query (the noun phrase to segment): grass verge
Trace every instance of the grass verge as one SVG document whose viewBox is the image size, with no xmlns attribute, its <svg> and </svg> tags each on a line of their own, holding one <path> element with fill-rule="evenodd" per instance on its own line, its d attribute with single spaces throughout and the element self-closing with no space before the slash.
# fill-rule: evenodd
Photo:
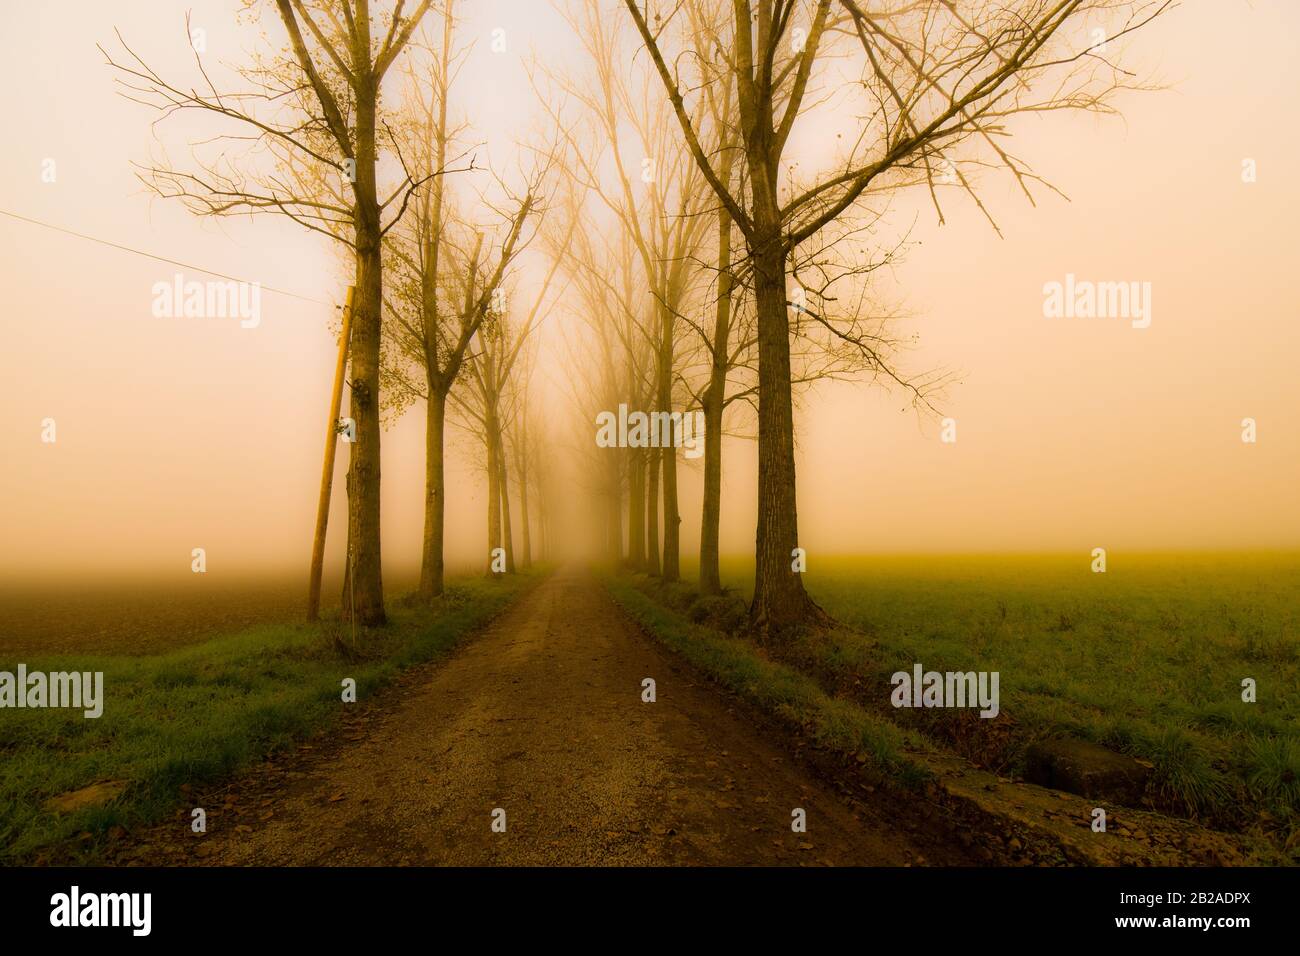
<svg viewBox="0 0 1300 956">
<path fill-rule="evenodd" d="M 5 709 L 0 716 L 0 862 L 9 865 L 41 861 L 42 851 L 76 839 L 81 847 L 80 862 L 92 862 L 109 831 L 155 822 L 182 803 L 182 786 L 211 781 L 330 726 L 340 714 L 343 679 L 355 679 L 359 701 L 366 699 L 404 669 L 446 655 L 469 633 L 486 623 L 542 577 L 541 569 L 498 581 L 476 578 L 454 582 L 434 608 L 418 608 L 409 601 L 394 601 L 386 628 L 358 631 L 355 650 L 344 643 L 338 622 L 264 625 L 162 654 L 143 656 L 64 655 L 23 659 L 29 671 L 103 671 L 105 708 L 98 719 L 86 719 L 78 709 Z M 46 807 L 48 800 L 106 781 L 122 788 L 119 796 L 104 804 L 63 813 Z M 0 670 L 15 671 L 16 661 L 0 661 Z"/>
</svg>

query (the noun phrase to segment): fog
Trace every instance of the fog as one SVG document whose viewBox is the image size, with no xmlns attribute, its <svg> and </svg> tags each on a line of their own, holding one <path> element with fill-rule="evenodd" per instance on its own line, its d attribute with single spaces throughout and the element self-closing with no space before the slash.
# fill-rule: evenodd
<svg viewBox="0 0 1300 956">
<path fill-rule="evenodd" d="M 912 239 L 906 260 L 882 281 L 907 313 L 903 329 L 918 336 L 905 365 L 960 373 L 939 406 L 956 424 L 957 442 L 940 442 L 940 416 L 919 416 L 901 393 L 865 383 L 825 383 L 798 396 L 800 542 L 812 553 L 1298 547 L 1300 450 L 1295 223 L 1300 216 L 1299 131 L 1289 119 L 1300 84 L 1300 10 L 1294 3 L 1233 1 L 1178 8 L 1135 48 L 1171 89 L 1121 97 L 1122 117 L 1052 115 L 1018 125 L 1015 151 L 1071 198 L 1038 189 L 1036 208 L 1001 177 L 980 188 L 1002 238 L 968 199 L 945 201 L 943 225 L 923 195 L 893 209 L 886 227 Z M 277 217 L 206 221 L 146 194 L 131 166 L 166 152 L 183 161 L 185 137 L 205 134 L 192 119 L 153 134 L 152 112 L 119 96 L 95 43 L 112 44 L 115 30 L 162 72 L 193 75 L 180 6 L 106 2 L 17 5 L 7 11 L 0 66 L 9 134 L 0 158 L 0 209 L 264 285 L 256 328 L 228 319 L 155 318 L 152 287 L 188 270 L 0 216 L 6 308 L 0 374 L 4 381 L 1 573 L 73 581 L 120 574 L 188 572 L 192 548 L 205 548 L 209 573 L 241 575 L 267 569 L 307 569 L 335 347 L 332 324 L 349 274 L 329 242 Z M 532 55 L 551 63 L 575 56 L 564 22 L 541 0 L 496 0 L 467 9 L 462 34 L 478 38 L 454 92 L 493 165 L 513 166 L 515 143 L 539 122 L 525 64 Z M 383 538 L 385 568 L 400 576 L 417 565 L 422 531 L 424 427 L 418 404 L 383 434 Z M 543 326 L 540 370 L 564 495 L 555 521 L 571 551 L 587 542 L 592 503 L 564 436 L 595 432 L 595 422 L 575 421 L 563 385 L 574 371 L 558 346 L 572 317 L 558 308 Z M 447 518 L 448 567 L 477 565 L 485 543 L 486 488 L 471 437 L 451 431 Z M 1150 327 L 1116 319 L 1045 319 L 1044 284 L 1078 279 L 1151 283 Z M 754 443 L 739 435 L 724 442 L 722 552 L 751 552 L 754 534 Z M 212 60 L 240 63 L 259 42 L 257 28 L 237 22 L 236 0 L 192 0 Z M 701 462 L 680 459 L 683 555 L 698 546 Z M 823 155 L 836 118 L 820 117 L 799 130 L 793 150 L 810 164 Z M 341 565 L 346 453 L 339 452 L 327 566 Z M 1241 420 L 1256 419 L 1258 442 L 1241 441 Z M 489 33 L 504 26 L 507 51 L 492 53 Z M 540 269 L 534 249 L 519 278 L 524 286 Z M 1259 180 L 1242 182 L 1243 159 L 1255 160 Z M 54 419 L 57 441 L 42 441 L 45 419 Z M 55 182 L 41 178 L 54 159 Z"/>
</svg>

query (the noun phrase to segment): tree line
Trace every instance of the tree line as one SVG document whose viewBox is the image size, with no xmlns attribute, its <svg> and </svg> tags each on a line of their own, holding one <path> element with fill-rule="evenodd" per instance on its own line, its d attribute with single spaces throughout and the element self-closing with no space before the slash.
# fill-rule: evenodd
<svg viewBox="0 0 1300 956">
<path fill-rule="evenodd" d="M 1121 62 L 1128 37 L 1173 7 L 1173 0 L 553 0 L 582 58 L 537 57 L 530 72 L 543 125 L 510 173 L 482 165 L 472 125 L 459 121 L 457 83 L 474 39 L 463 36 L 457 0 L 241 0 L 250 17 L 268 17 L 283 27 L 284 44 L 238 68 L 240 88 L 218 90 L 197 52 L 195 84 L 164 79 L 119 36 L 117 52 L 105 54 L 125 94 L 169 116 L 185 112 L 206 116 L 215 129 L 183 165 L 154 161 L 140 170 L 148 187 L 202 215 L 276 214 L 329 237 L 340 248 L 355 287 L 349 348 L 349 415 L 356 423 L 347 472 L 349 572 L 344 614 L 367 626 L 385 622 L 379 515 L 381 418 L 424 405 L 426 468 L 419 596 L 433 601 L 444 589 L 446 431 L 450 422 L 474 435 L 488 487 L 487 544 L 515 570 L 512 488 L 518 491 L 523 566 L 533 560 L 533 527 L 546 542 L 555 465 L 541 452 L 555 441 L 535 415 L 536 330 L 550 311 L 574 317 L 564 344 L 570 397 L 585 423 L 618 406 L 702 414 L 704 426 L 699 590 L 718 594 L 724 433 L 753 436 L 758 451 L 753 630 L 769 636 L 825 619 L 792 566 L 798 535 L 794 405 L 806 384 L 828 378 L 866 380 L 900 391 L 921 410 L 932 411 L 951 377 L 942 370 L 907 368 L 905 338 L 876 275 L 909 251 L 906 241 L 883 241 L 891 207 L 912 192 L 925 197 L 941 222 L 954 203 L 996 222 L 979 189 L 993 177 L 1009 178 L 1029 200 L 1054 187 L 1011 150 L 1017 120 L 1064 111 L 1112 112 L 1120 92 L 1146 88 Z M 672 582 L 682 576 L 678 452 L 675 447 L 596 448 L 587 435 L 574 449 L 587 456 L 609 555 Z M 525 289 L 520 256 L 532 247 L 546 263 Z M 462 183 L 491 181 L 476 194 Z"/>
</svg>

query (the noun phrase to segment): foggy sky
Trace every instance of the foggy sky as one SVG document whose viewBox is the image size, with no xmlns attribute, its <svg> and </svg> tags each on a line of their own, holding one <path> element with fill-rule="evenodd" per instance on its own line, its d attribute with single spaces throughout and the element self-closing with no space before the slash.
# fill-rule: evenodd
<svg viewBox="0 0 1300 956">
<path fill-rule="evenodd" d="M 1057 115 L 1017 122 L 1013 149 L 1072 199 L 1039 191 L 1037 209 L 997 176 L 980 191 L 1005 236 L 1001 240 L 967 199 L 946 201 L 943 227 L 923 198 L 894 208 L 892 225 L 918 242 L 891 280 L 919 342 L 906 363 L 961 372 L 941 411 L 957 420 L 958 442 L 941 444 L 938 420 L 917 417 L 901 394 L 867 384 L 823 386 L 799 399 L 800 542 L 812 553 L 1298 547 L 1300 451 L 1295 223 L 1300 209 L 1294 96 L 1300 87 L 1300 8 L 1293 3 L 1222 1 L 1178 8 L 1134 42 L 1134 63 L 1155 71 L 1172 89 L 1121 97 L 1122 118 Z M 191 547 L 205 547 L 210 570 L 307 565 L 334 348 L 330 306 L 263 292 L 261 325 L 242 330 L 236 320 L 155 318 L 150 311 L 153 284 L 183 270 L 0 217 L 5 284 L 1 493 L 7 506 L 0 569 L 5 574 L 189 568 Z M 7 11 L 0 60 L 9 135 L 0 156 L 0 208 L 328 302 L 339 302 L 349 277 L 328 242 L 277 216 L 212 222 L 145 194 L 130 165 L 161 155 L 150 111 L 118 96 L 95 43 L 112 44 L 114 26 L 163 75 L 193 76 L 181 4 L 106 2 L 16 5 Z M 467 6 L 462 35 L 478 42 L 453 91 L 495 164 L 513 165 L 513 143 L 537 123 L 523 60 L 576 55 L 561 19 L 542 0 L 499 0 Z M 422 530 L 423 407 L 384 433 L 383 530 L 386 564 L 415 564 Z M 1135 330 L 1126 320 L 1044 319 L 1043 285 L 1072 275 L 1085 280 L 1151 282 L 1152 326 Z M 485 542 L 485 484 L 453 434 L 447 515 L 449 561 L 473 560 Z M 722 551 L 753 549 L 754 447 L 740 438 L 725 443 Z M 193 24 L 207 29 L 208 57 L 240 64 L 258 41 L 255 29 L 235 23 L 236 0 L 192 0 Z M 700 465 L 681 463 L 684 554 L 698 546 Z M 833 120 L 797 130 L 794 149 L 811 163 L 824 156 Z M 347 448 L 340 446 L 329 560 L 339 561 Z M 163 128 L 173 159 L 185 163 L 173 144 L 214 130 L 201 122 Z M 1258 420 L 1258 443 L 1240 441 L 1242 418 Z M 507 52 L 491 53 L 488 33 L 506 27 Z M 1242 159 L 1257 161 L 1258 183 L 1241 183 Z M 44 418 L 56 419 L 57 443 L 40 442 Z M 41 182 L 42 162 L 56 160 L 57 182 Z"/>
</svg>

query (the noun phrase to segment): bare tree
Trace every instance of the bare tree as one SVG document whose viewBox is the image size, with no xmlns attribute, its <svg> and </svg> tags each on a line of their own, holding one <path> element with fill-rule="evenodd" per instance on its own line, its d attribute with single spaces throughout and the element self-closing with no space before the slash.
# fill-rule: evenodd
<svg viewBox="0 0 1300 956">
<path fill-rule="evenodd" d="M 569 241 L 552 243 L 550 253 L 566 271 L 573 293 L 564 304 L 585 334 L 567 340 L 566 367 L 582 371 L 563 382 L 581 421 L 590 423 L 624 403 L 631 409 L 643 409 L 653 403 L 660 387 L 658 374 L 661 332 L 657 325 L 658 303 L 645 297 L 647 281 L 642 257 L 637 252 L 634 237 L 618 218 L 600 214 L 609 210 L 602 198 L 589 203 L 594 194 L 578 177 L 570 177 L 561 214 L 578 225 Z M 660 571 L 656 498 L 658 472 L 652 466 L 654 447 L 594 448 L 589 440 L 581 445 L 591 457 L 589 473 L 599 476 L 597 493 L 604 510 L 602 547 L 613 562 L 622 558 L 623 487 L 627 489 L 627 562 L 634 570 Z"/>
<path fill-rule="evenodd" d="M 532 382 L 532 355 L 527 352 L 517 381 L 512 381 L 508 388 L 509 419 L 512 423 L 509 433 L 509 441 L 517 464 L 516 481 L 520 499 L 522 555 L 518 565 L 526 571 L 533 565 L 532 521 L 530 513 L 529 476 L 536 449 L 528 441 L 528 395 Z"/>
<path fill-rule="evenodd" d="M 653 101 L 655 79 L 648 69 L 638 70 L 631 59 L 635 49 L 619 22 L 604 15 L 598 0 L 579 0 L 568 8 L 569 21 L 588 53 L 594 76 L 559 80 L 559 86 L 584 107 L 593 146 L 585 149 L 576 131 L 568 132 L 572 161 L 568 171 L 601 200 L 631 238 L 644 272 L 654 329 L 655 389 L 652 397 L 661 412 L 673 411 L 679 318 L 698 274 L 697 257 L 707 233 L 706 208 L 714 202 L 698 168 L 672 129 L 673 119 Z M 647 527 L 648 566 L 672 582 L 680 577 L 680 515 L 678 503 L 676 450 L 671 446 L 648 449 L 649 483 Z M 663 497 L 662 566 L 659 562 L 657 497 L 660 478 Z M 624 156 L 627 151 L 640 156 L 640 168 L 634 177 Z M 553 108 L 552 117 L 561 128 L 567 128 Z M 607 159 L 610 175 L 601 169 Z"/>
<path fill-rule="evenodd" d="M 681 2 L 624 0 L 662 83 L 685 140 L 702 174 L 744 237 L 757 305 L 759 366 L 759 461 L 755 583 L 750 622 L 759 633 L 775 634 L 792 625 L 829 620 L 807 594 L 790 560 L 798 538 L 787 276 L 790 258 L 800 246 L 846 215 L 875 190 L 913 184 L 933 186 L 949 168 L 973 196 L 973 186 L 951 154 L 963 144 L 984 148 L 1028 193 L 1035 176 L 1003 146 L 1007 120 L 1015 114 L 1066 109 L 1105 110 L 1108 95 L 1129 85 L 1127 75 L 1087 44 L 1072 43 L 1070 28 L 1105 21 L 1113 41 L 1144 25 L 1169 7 L 1172 0 L 893 0 L 867 4 L 851 0 L 732 0 L 728 31 L 703 45 L 695 29 L 677 27 L 681 50 L 665 52 Z M 860 128 L 832 169 L 810 183 L 792 181 L 782 159 L 797 119 L 813 102 L 818 68 L 842 59 L 851 44 L 859 47 Z M 730 74 L 749 190 L 744 196 L 719 176 L 717 151 L 696 128 L 698 107 L 685 100 Z M 839 327 L 812 302 L 798 312 L 856 349 L 886 377 L 898 379 L 870 339 Z"/>
<path fill-rule="evenodd" d="M 387 303 L 385 375 L 392 409 L 399 412 L 413 401 L 426 402 L 426 461 L 424 515 L 419 596 L 427 602 L 443 592 L 446 494 L 445 477 L 445 435 L 448 398 L 462 374 L 473 343 L 490 316 L 508 270 L 530 241 L 526 226 L 537 218 L 539 192 L 551 162 L 545 155 L 525 178 L 522 196 L 513 195 L 507 185 L 498 180 L 497 189 L 506 199 L 496 207 L 479 202 L 498 221 L 497 238 L 485 238 L 485 227 L 462 222 L 442 178 L 419 194 L 406 221 L 386 238 L 385 250 L 396 285 Z M 443 13 L 441 40 L 433 56 L 429 79 L 412 69 L 406 104 L 406 123 L 399 129 L 404 153 L 419 175 L 446 166 L 449 151 L 459 149 L 458 130 L 449 124 L 448 107 L 456 66 L 464 54 L 455 44 L 454 0 L 448 0 Z"/>
<path fill-rule="evenodd" d="M 495 307 L 479 328 L 475 353 L 469 358 L 466 388 L 452 394 L 453 401 L 462 413 L 462 424 L 482 440 L 488 489 L 488 574 L 493 573 L 492 556 L 496 548 L 504 548 L 507 573 L 515 571 L 509 490 L 509 476 L 506 439 L 519 406 L 512 405 L 510 388 L 527 343 L 542 318 L 559 264 L 552 262 L 522 319 L 516 323 L 509 320 L 508 296 L 496 296 Z"/>
<path fill-rule="evenodd" d="M 150 167 L 141 178 L 161 196 L 180 199 L 193 211 L 207 216 L 275 212 L 349 245 L 355 256 L 355 293 L 351 338 L 350 413 L 356 424 L 356 439 L 350 446 L 348 485 L 350 559 L 343 614 L 369 626 L 385 623 L 380 536 L 380 333 L 383 292 L 381 238 L 399 219 L 415 190 L 444 171 L 438 166 L 416 177 L 408 170 L 382 195 L 378 167 L 384 141 L 380 102 L 381 84 L 433 2 L 423 0 L 405 17 L 405 0 L 394 0 L 387 15 L 372 15 L 370 0 L 276 0 L 275 7 L 287 36 L 287 48 L 271 59 L 240 71 L 249 87 L 240 91 L 218 92 L 196 52 L 202 84 L 189 88 L 166 81 L 119 39 L 127 57 L 120 63 L 105 54 L 128 95 L 159 110 L 164 118 L 185 112 L 197 112 L 236 122 L 239 132 L 218 136 L 216 157 L 206 161 L 196 156 L 196 170 L 183 172 L 168 165 Z M 347 198 L 333 198 L 331 176 L 347 181 Z M 231 159 L 230 146 L 250 146 L 242 164 Z M 259 150 L 271 156 L 269 165 L 257 155 Z"/>
</svg>

